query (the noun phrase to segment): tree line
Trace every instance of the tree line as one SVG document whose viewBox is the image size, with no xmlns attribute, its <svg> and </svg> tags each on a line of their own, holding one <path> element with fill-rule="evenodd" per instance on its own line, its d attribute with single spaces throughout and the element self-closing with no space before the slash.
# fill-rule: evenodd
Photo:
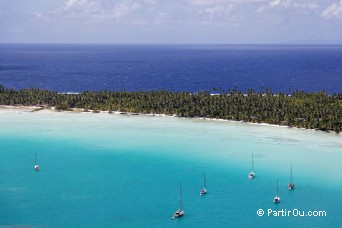
<svg viewBox="0 0 342 228">
<path fill-rule="evenodd" d="M 85 110 L 104 111 L 115 111 L 150 114 L 158 114 L 175 115 L 179 117 L 193 117 L 212 118 L 259 123 L 264 123 L 289 126 L 326 131 L 342 132 L 342 94 L 336 94 L 330 95 L 323 91 L 312 93 L 308 93 L 301 91 L 296 91 L 291 94 L 277 93 L 272 93 L 270 89 L 265 92 L 257 92 L 253 90 L 244 93 L 235 89 L 213 95 L 206 91 L 196 93 L 182 92 L 158 91 L 139 91 L 135 92 L 117 91 L 86 91 L 76 94 L 68 94 L 34 88 L 15 90 L 0 85 L 0 105 L 20 105 L 53 106 L 59 110 L 69 110 L 73 108 L 80 108 Z"/>
</svg>

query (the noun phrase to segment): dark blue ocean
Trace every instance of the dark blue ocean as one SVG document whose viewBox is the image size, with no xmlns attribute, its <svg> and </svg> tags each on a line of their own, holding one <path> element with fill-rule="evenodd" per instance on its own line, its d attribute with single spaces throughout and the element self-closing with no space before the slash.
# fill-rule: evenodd
<svg viewBox="0 0 342 228">
<path fill-rule="evenodd" d="M 274 92 L 290 93 L 296 90 L 303 90 L 307 92 L 314 92 L 324 90 L 330 93 L 342 93 L 342 45 L 220 45 L 86 45 L 64 44 L 0 44 L 0 84 L 16 89 L 35 87 L 63 92 L 78 92 L 88 90 L 124 90 L 129 91 L 152 90 L 163 90 L 196 92 L 204 90 L 210 91 L 219 87 L 225 90 L 235 88 L 244 91 L 251 89 L 262 91 L 269 87 Z"/>
</svg>

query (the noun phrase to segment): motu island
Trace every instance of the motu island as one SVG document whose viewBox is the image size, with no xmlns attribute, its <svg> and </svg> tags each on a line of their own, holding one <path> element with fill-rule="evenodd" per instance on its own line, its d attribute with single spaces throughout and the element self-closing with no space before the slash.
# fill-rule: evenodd
<svg viewBox="0 0 342 228">
<path fill-rule="evenodd" d="M 308 93 L 301 91 L 296 91 L 289 95 L 281 93 L 272 93 L 269 89 L 265 92 L 257 92 L 250 89 L 247 94 L 235 89 L 226 92 L 216 88 L 217 94 L 212 94 L 206 91 L 196 93 L 182 92 L 156 91 L 149 91 L 133 92 L 119 91 L 115 92 L 111 91 L 87 91 L 75 94 L 62 93 L 34 88 L 24 89 L 18 91 L 6 88 L 0 85 L 0 105 L 33 105 L 45 107 L 54 107 L 58 110 L 70 110 L 74 108 L 80 108 L 85 110 L 104 111 L 115 111 L 149 114 L 159 114 L 174 115 L 180 117 L 186 117 L 211 118 L 258 123 L 263 123 L 288 126 L 326 131 L 333 131 L 339 133 L 342 129 L 342 94 L 338 94 L 330 95 L 323 91 L 316 93 Z"/>
</svg>

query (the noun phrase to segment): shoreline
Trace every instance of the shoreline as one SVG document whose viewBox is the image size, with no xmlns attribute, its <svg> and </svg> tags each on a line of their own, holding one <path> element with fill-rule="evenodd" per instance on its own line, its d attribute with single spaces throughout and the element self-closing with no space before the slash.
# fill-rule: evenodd
<svg viewBox="0 0 342 228">
<path fill-rule="evenodd" d="M 20 114 L 27 112 L 54 113 L 63 113 L 94 114 L 111 114 L 118 115 L 141 116 L 149 116 L 168 117 L 172 117 L 188 119 L 208 120 L 215 121 L 222 121 L 236 123 L 242 123 L 263 126 L 269 126 L 283 128 L 293 128 L 303 130 L 308 130 L 321 132 L 330 133 L 338 135 L 342 135 L 342 132 L 338 133 L 333 131 L 321 131 L 316 129 L 302 128 L 287 126 L 283 125 L 279 125 L 264 123 L 257 123 L 241 121 L 237 121 L 224 119 L 209 118 L 203 117 L 178 117 L 175 115 L 159 114 L 153 113 L 155 114 L 136 113 L 117 111 L 113 111 L 109 113 L 109 111 L 99 111 L 89 110 L 86 112 L 81 108 L 73 108 L 70 110 L 56 110 L 55 107 L 30 106 L 18 105 L 19 106 L 14 105 L 0 105 L 0 113 L 5 112 L 16 112 Z"/>
</svg>

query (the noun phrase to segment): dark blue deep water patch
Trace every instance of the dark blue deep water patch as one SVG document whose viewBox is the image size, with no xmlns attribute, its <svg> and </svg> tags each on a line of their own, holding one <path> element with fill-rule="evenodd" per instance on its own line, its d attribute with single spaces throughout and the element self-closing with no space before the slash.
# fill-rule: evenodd
<svg viewBox="0 0 342 228">
<path fill-rule="evenodd" d="M 275 92 L 291 93 L 295 90 L 303 90 L 307 92 L 314 92 L 324 90 L 330 93 L 342 93 L 342 45 L 311 45 L 307 46 L 299 45 L 89 45 L 55 44 L 0 44 L 0 84 L 16 89 L 35 87 L 63 92 L 79 92 L 87 90 L 124 90 L 128 91 L 157 90 L 185 91 L 194 92 L 205 90 L 212 91 L 213 88 L 231 89 L 235 87 L 240 90 L 245 91 L 252 89 L 259 91 L 270 88 Z"/>
</svg>

